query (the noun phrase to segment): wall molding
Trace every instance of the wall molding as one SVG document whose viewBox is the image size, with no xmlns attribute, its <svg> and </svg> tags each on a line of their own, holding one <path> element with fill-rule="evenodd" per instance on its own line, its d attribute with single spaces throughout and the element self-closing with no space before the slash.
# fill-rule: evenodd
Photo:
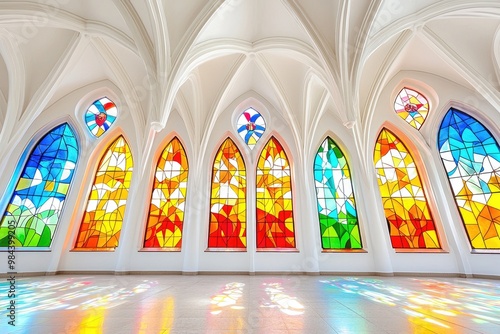
<svg viewBox="0 0 500 334">
<path fill-rule="evenodd" d="M 500 276 L 495 275 L 477 274 L 451 273 L 430 273 L 408 272 L 332 272 L 328 271 L 314 272 L 308 272 L 298 271 L 294 272 L 282 271 L 260 271 L 256 272 L 240 271 L 148 271 L 59 271 L 55 272 L 30 272 L 16 273 L 15 277 L 32 277 L 57 276 L 104 275 L 114 276 L 127 275 L 171 275 L 194 276 L 200 275 L 211 276 L 243 275 L 254 276 L 329 276 L 344 277 L 348 276 L 361 277 L 371 276 L 380 277 L 404 277 L 427 278 L 456 278 L 500 280 Z M 11 274 L 1 273 L 0 278 L 10 277 Z"/>
</svg>

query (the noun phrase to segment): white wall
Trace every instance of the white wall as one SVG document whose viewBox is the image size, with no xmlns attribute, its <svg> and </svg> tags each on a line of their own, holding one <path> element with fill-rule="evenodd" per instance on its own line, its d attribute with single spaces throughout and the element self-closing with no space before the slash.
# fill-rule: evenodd
<svg viewBox="0 0 500 334">
<path fill-rule="evenodd" d="M 166 127 L 155 132 L 147 127 L 138 131 L 135 117 L 126 106 L 118 88 L 108 81 L 97 82 L 74 91 L 47 108 L 28 128 L 19 130 L 15 135 L 15 145 L 9 149 L 1 164 L 0 187 L 4 190 L 11 180 L 22 152 L 33 145 L 48 129 L 66 120 L 76 129 L 80 146 L 80 155 L 74 179 L 50 251 L 17 251 L 17 272 L 49 273 L 75 271 L 138 272 L 237 272 L 377 273 L 389 275 L 396 273 L 426 273 L 500 276 L 500 269 L 497 265 L 499 254 L 472 254 L 437 151 L 436 136 L 441 119 L 451 104 L 481 120 L 499 140 L 500 115 L 489 103 L 463 87 L 439 77 L 419 72 L 399 72 L 385 87 L 377 102 L 366 142 L 362 142 L 353 129 L 346 128 L 332 111 L 326 110 L 311 137 L 311 145 L 306 147 L 296 142 L 287 121 L 274 105 L 252 92 L 243 95 L 221 112 L 211 132 L 192 139 L 184 121 L 176 110 L 171 113 Z M 373 147 L 381 126 L 387 126 L 399 136 L 412 151 L 429 199 L 443 247 L 443 252 L 397 252 L 391 247 L 373 165 Z M 101 252 L 72 252 L 100 155 L 119 134 L 124 134 L 131 148 L 134 159 L 134 173 L 119 245 L 115 251 Z M 363 252 L 322 252 L 321 248 L 312 169 L 314 156 L 318 147 L 327 135 L 331 136 L 346 154 L 351 168 L 363 243 Z M 255 244 L 255 169 L 260 151 L 272 134 L 277 136 L 285 148 L 292 168 L 293 201 L 297 252 L 257 252 Z M 157 252 L 141 251 L 155 164 L 164 146 L 175 134 L 181 139 L 188 154 L 189 174 L 182 250 L 178 252 Z M 247 169 L 247 248 L 246 252 L 207 251 L 210 183 L 213 159 L 219 146 L 228 135 L 237 143 L 244 157 Z M 391 110 L 395 95 L 405 84 L 421 91 L 430 101 L 431 113 L 420 131 L 412 129 Z M 120 114 L 110 131 L 98 139 L 92 138 L 83 122 L 83 114 L 88 104 L 103 95 L 108 95 L 118 106 Z M 235 131 L 234 118 L 249 105 L 256 105 L 267 121 L 266 133 L 253 150 L 247 149 Z M 1 270 L 6 272 L 6 261 L 1 261 Z"/>
</svg>

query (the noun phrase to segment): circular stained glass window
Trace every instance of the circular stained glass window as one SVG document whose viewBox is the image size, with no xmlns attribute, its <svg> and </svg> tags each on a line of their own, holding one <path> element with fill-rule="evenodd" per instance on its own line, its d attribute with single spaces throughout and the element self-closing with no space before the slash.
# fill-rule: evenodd
<svg viewBox="0 0 500 334">
<path fill-rule="evenodd" d="M 265 121 L 263 117 L 259 112 L 252 108 L 248 108 L 240 115 L 237 121 L 237 131 L 241 137 L 252 150 L 265 131 L 266 127 Z"/>
<path fill-rule="evenodd" d="M 107 131 L 111 126 L 116 119 L 117 115 L 117 109 L 115 103 L 108 98 L 104 97 L 93 102 L 93 103 L 87 110 L 85 116 L 85 121 L 90 132 L 97 137 L 99 137 Z"/>
<path fill-rule="evenodd" d="M 394 105 L 395 112 L 403 119 L 409 124 L 416 129 L 420 129 L 426 118 L 429 111 L 429 104 L 427 100 L 423 95 L 416 91 L 409 88 L 405 87 L 400 92 L 396 98 Z"/>
</svg>

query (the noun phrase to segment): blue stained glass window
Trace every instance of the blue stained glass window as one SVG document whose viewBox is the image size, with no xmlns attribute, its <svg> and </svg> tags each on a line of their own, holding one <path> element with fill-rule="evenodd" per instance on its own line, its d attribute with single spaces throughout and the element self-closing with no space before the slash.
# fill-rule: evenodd
<svg viewBox="0 0 500 334">
<path fill-rule="evenodd" d="M 70 184 L 73 177 L 78 156 L 78 144 L 74 133 L 69 124 L 65 123 L 56 127 L 44 136 L 36 145 L 32 151 L 24 167 L 0 224 L 0 247 L 8 246 L 8 236 L 9 226 L 15 226 L 15 247 L 49 247 L 54 236 L 54 232 L 59 219 Z"/>
<path fill-rule="evenodd" d="M 252 150 L 265 131 L 266 127 L 265 120 L 259 112 L 252 108 L 247 108 L 239 117 L 237 121 L 237 131 L 241 137 Z"/>
<path fill-rule="evenodd" d="M 443 164 L 447 172 L 449 181 L 469 239 L 473 248 L 478 249 L 500 249 L 500 149 L 494 137 L 478 120 L 458 110 L 451 108 L 443 119 L 438 136 L 438 146 Z"/>
</svg>

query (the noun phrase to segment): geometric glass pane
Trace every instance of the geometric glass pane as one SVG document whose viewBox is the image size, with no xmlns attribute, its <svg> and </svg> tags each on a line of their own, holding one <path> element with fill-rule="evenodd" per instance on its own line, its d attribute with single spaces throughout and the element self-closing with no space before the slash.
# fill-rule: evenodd
<svg viewBox="0 0 500 334">
<path fill-rule="evenodd" d="M 314 162 L 314 175 L 317 200 L 317 206 L 319 217 L 322 246 L 323 249 L 361 249 L 362 247 L 353 191 L 348 163 L 342 151 L 330 137 L 327 137 L 318 149 Z"/>
<path fill-rule="evenodd" d="M 249 147 L 251 149 L 253 149 L 257 142 L 261 137 L 265 131 L 266 127 L 265 120 L 259 112 L 252 108 L 247 108 L 239 117 L 237 121 L 237 131 L 241 137 Z"/>
<path fill-rule="evenodd" d="M 472 247 L 476 249 L 500 249 L 500 148 L 492 134 L 476 119 L 452 107 L 445 116 L 441 124 L 438 136 L 438 146 L 442 162 L 445 169 L 466 231 Z"/>
<path fill-rule="evenodd" d="M 374 161 L 385 214 L 389 228 L 391 241 L 393 248 L 402 249 L 435 249 L 440 248 L 438 236 L 418 171 L 410 152 L 400 139 L 390 131 L 384 128 L 378 137 L 374 153 Z"/>
<path fill-rule="evenodd" d="M 81 223 L 75 247 L 77 249 L 96 249 L 117 248 L 121 229 L 133 170 L 133 162 L 130 148 L 123 137 L 119 136 L 109 147 L 105 152 L 99 164 L 88 200 L 84 216 Z"/>
<path fill-rule="evenodd" d="M 394 109 L 398 116 L 399 116 L 409 124 L 415 128 L 419 130 L 426 118 L 428 114 L 429 110 L 429 105 L 427 99 L 423 95 L 416 91 L 405 87 L 399 93 L 395 100 L 394 105 Z"/>
<path fill-rule="evenodd" d="M 115 104 L 110 99 L 106 97 L 102 97 L 94 102 L 87 110 L 85 114 L 85 121 L 89 130 L 94 136 L 99 137 L 107 131 L 112 124 L 116 120 L 117 114 L 117 109 Z"/>
<path fill-rule="evenodd" d="M 220 147 L 215 158 L 213 166 L 210 207 L 210 217 L 208 243 L 208 248 L 246 249 L 246 170 L 244 161 L 238 148 L 232 140 L 228 137 Z"/>
<path fill-rule="evenodd" d="M 7 208 L 2 217 L 0 225 L 0 247 L 7 247 L 9 243 L 8 236 L 9 226 L 15 226 L 14 247 L 49 247 L 53 239 L 55 230 L 60 218 L 71 181 L 74 175 L 78 154 L 78 144 L 74 133 L 68 124 L 64 123 L 54 128 L 39 140 L 29 156 L 12 194 Z"/>
<path fill-rule="evenodd" d="M 246 172 L 245 163 L 238 148 L 234 142 L 228 137 L 221 145 L 214 160 L 212 176 L 212 185 L 210 199 L 210 223 L 208 237 L 208 248 L 222 248 L 245 249 L 247 245 L 246 218 Z"/>
<path fill-rule="evenodd" d="M 185 151 L 181 143 L 177 137 L 174 137 L 167 145 L 163 151 L 157 163 L 150 205 L 149 216 L 145 233 L 144 248 L 167 248 L 180 249 L 182 242 L 182 234 L 187 186 L 188 172 L 188 163 Z"/>
<path fill-rule="evenodd" d="M 295 248 L 295 239 L 292 202 L 291 173 L 288 159 L 283 148 L 276 138 L 272 137 L 265 146 L 262 151 L 257 165 L 256 180 L 256 199 L 257 209 L 256 213 L 257 225 L 257 248 L 262 249 L 285 248 Z"/>
</svg>

